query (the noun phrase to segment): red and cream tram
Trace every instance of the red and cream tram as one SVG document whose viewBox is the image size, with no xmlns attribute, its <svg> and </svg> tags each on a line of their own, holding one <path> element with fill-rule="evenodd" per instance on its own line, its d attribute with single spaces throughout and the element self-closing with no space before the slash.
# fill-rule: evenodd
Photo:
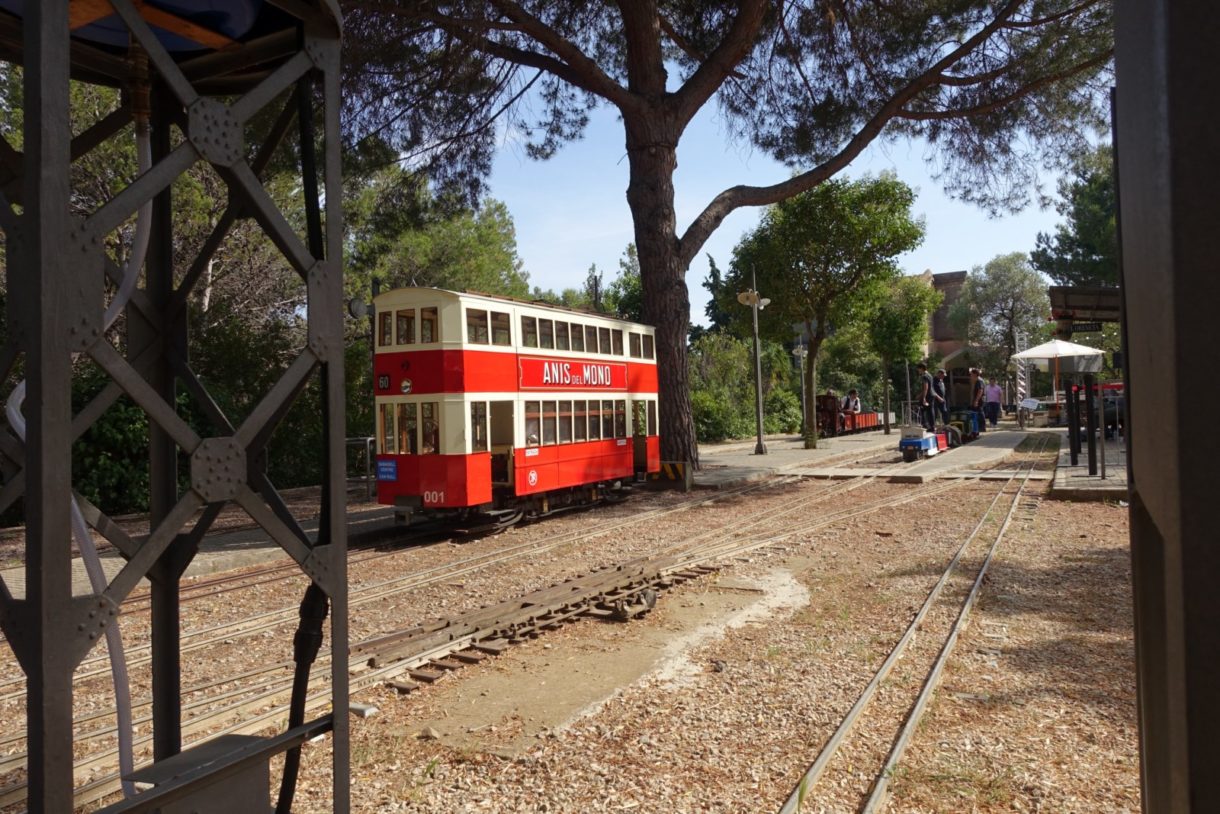
<svg viewBox="0 0 1220 814">
<path fill-rule="evenodd" d="M 375 300 L 375 388 L 378 500 L 395 508 L 396 518 L 409 523 L 412 517 L 474 518 L 505 526 L 525 513 L 542 514 L 563 507 L 614 496 L 634 474 L 658 471 L 660 453 L 657 426 L 657 380 L 654 328 L 607 316 L 568 310 L 548 305 L 430 288 L 402 288 L 380 294 Z"/>
</svg>

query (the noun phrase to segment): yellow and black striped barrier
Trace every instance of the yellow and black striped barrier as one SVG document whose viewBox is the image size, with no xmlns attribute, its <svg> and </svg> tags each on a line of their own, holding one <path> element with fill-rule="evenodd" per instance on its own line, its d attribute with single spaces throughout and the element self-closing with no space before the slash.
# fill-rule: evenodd
<svg viewBox="0 0 1220 814">
<path fill-rule="evenodd" d="M 693 487 L 693 475 L 692 468 L 688 462 L 661 462 L 659 471 L 648 474 L 650 480 L 661 484 L 673 483 L 684 491 L 690 491 Z"/>
</svg>

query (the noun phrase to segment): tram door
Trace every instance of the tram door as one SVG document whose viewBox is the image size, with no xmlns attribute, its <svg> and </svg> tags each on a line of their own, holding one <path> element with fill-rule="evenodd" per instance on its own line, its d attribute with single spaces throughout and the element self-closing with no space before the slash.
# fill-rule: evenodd
<svg viewBox="0 0 1220 814">
<path fill-rule="evenodd" d="M 514 434 L 514 401 L 491 401 L 489 407 L 489 439 L 492 456 L 492 483 L 498 485 L 506 485 L 512 482 L 512 457 Z"/>
<path fill-rule="evenodd" d="M 646 441 L 647 427 L 647 401 L 632 401 L 632 410 L 633 460 L 633 468 L 636 473 L 647 472 L 647 445 Z"/>
</svg>

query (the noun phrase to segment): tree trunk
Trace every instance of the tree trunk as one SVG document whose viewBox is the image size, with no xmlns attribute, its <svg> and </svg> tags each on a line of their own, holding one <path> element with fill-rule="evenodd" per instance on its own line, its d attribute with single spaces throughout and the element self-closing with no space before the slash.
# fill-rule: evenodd
<svg viewBox="0 0 1220 814">
<path fill-rule="evenodd" d="M 821 345 L 825 338 L 825 316 L 818 319 L 818 328 L 814 330 L 812 321 L 806 321 L 804 327 L 807 338 L 807 362 L 805 372 L 806 379 L 804 385 L 807 389 L 804 444 L 805 449 L 816 449 L 818 433 L 817 412 L 817 361 Z"/>
<path fill-rule="evenodd" d="M 674 207 L 673 174 L 677 165 L 676 152 L 677 132 L 669 133 L 658 115 L 634 117 L 626 123 L 630 177 L 627 198 L 632 214 L 644 299 L 643 321 L 656 327 L 656 351 L 659 386 L 659 413 L 662 460 L 689 463 L 697 467 L 699 461 L 688 382 L 687 349 L 690 309 L 684 269 L 679 258 Z"/>
</svg>

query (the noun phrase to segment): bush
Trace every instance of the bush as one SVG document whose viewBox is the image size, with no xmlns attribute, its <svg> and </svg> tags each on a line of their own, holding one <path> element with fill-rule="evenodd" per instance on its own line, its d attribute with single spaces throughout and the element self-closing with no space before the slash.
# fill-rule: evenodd
<svg viewBox="0 0 1220 814">
<path fill-rule="evenodd" d="M 799 431 L 801 423 L 800 401 L 798 396 L 790 390 L 783 388 L 773 388 L 766 396 L 764 406 L 764 430 L 768 433 L 789 433 Z"/>
<path fill-rule="evenodd" d="M 733 407 L 727 400 L 708 391 L 695 391 L 691 393 L 692 408 L 697 437 L 700 442 L 714 442 L 749 435 L 750 428 L 743 416 L 736 412 Z"/>
</svg>

